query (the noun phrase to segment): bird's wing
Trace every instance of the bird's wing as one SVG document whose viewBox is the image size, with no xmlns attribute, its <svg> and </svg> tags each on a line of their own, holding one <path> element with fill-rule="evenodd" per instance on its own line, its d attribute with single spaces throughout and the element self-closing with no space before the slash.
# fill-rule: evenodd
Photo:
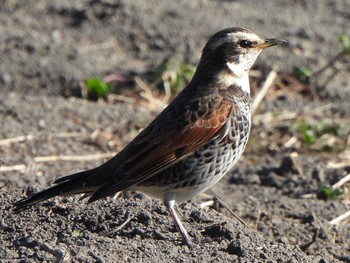
<svg viewBox="0 0 350 263">
<path fill-rule="evenodd" d="M 115 171 L 108 171 L 108 166 L 102 169 L 109 174 L 113 173 L 109 180 L 96 191 L 88 201 L 91 202 L 104 197 L 112 195 L 130 186 L 143 181 L 166 169 L 191 153 L 201 148 L 212 139 L 218 136 L 222 136 L 226 133 L 228 121 L 236 111 L 237 107 L 230 101 L 223 99 L 218 103 L 207 113 L 198 118 L 193 122 L 181 128 L 176 127 L 176 119 L 172 125 L 161 126 L 162 123 L 156 120 L 138 136 L 135 139 L 131 144 L 124 149 L 126 157 L 120 167 Z M 160 117 L 164 120 L 167 119 L 169 124 L 170 112 L 163 112 Z M 111 159 L 111 165 L 114 159 Z"/>
</svg>

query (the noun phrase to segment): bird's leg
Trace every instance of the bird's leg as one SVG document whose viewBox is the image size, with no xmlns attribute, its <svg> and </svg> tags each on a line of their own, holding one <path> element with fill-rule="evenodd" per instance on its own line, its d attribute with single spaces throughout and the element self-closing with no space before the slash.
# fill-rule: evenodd
<svg viewBox="0 0 350 263">
<path fill-rule="evenodd" d="M 193 246 L 193 244 L 186 230 L 176 212 L 174 208 L 175 202 L 175 198 L 174 200 L 175 194 L 169 194 L 165 197 L 164 202 L 164 203 L 174 220 L 177 227 L 177 228 L 181 234 L 183 239 L 183 241 L 188 247 L 192 248 Z"/>
</svg>

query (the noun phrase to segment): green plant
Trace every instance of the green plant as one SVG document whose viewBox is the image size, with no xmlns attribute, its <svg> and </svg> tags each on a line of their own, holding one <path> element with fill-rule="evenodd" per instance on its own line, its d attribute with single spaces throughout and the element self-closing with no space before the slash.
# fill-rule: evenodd
<svg viewBox="0 0 350 263">
<path fill-rule="evenodd" d="M 81 236 L 82 232 L 81 234 L 80 230 L 74 229 L 73 232 L 73 236 L 76 237 Z"/>
<path fill-rule="evenodd" d="M 325 184 L 326 185 L 321 185 L 319 189 L 318 190 L 316 195 L 318 199 L 329 201 L 327 200 L 333 200 L 340 199 L 344 194 L 344 190 L 340 188 L 335 188 L 329 185 Z"/>
<path fill-rule="evenodd" d="M 327 64 L 325 65 L 315 72 L 314 72 L 309 68 L 305 66 L 294 66 L 293 73 L 296 78 L 303 82 L 314 82 L 317 78 L 319 76 L 327 69 L 329 68 L 333 68 L 333 70 L 338 70 L 334 67 L 335 62 L 339 60 L 345 56 L 350 56 L 350 40 L 348 35 L 343 34 L 339 36 L 339 40 L 342 46 L 342 50 L 327 62 Z"/>
<path fill-rule="evenodd" d="M 186 64 L 179 60 L 172 58 L 162 65 L 156 72 L 156 79 L 155 83 L 158 88 L 165 90 L 166 93 L 176 94 L 180 92 L 189 82 L 192 78 L 194 74 L 195 70 L 195 66 L 191 64 Z"/>
<path fill-rule="evenodd" d="M 98 98 L 102 98 L 106 99 L 108 94 L 112 92 L 112 86 L 110 83 L 106 82 L 103 81 L 97 78 L 90 78 L 86 80 L 85 86 L 87 90 L 88 98 L 92 100 L 97 100 Z"/>
<path fill-rule="evenodd" d="M 319 122 L 311 123 L 307 123 L 304 119 L 300 124 L 300 130 L 302 137 L 303 141 L 308 144 L 314 144 L 318 138 L 319 139 L 322 135 L 328 134 L 337 135 L 337 131 L 340 127 L 335 123 L 328 121 Z"/>
<path fill-rule="evenodd" d="M 322 121 L 314 121 L 302 119 L 301 121 L 293 125 L 288 130 L 293 133 L 305 144 L 311 146 L 315 150 L 329 151 L 334 150 L 343 150 L 344 144 L 342 141 L 343 133 L 346 131 L 343 131 L 341 125 L 337 122 L 329 119 L 325 119 Z"/>
<path fill-rule="evenodd" d="M 304 82 L 308 82 L 310 81 L 313 74 L 312 70 L 309 68 L 305 66 L 294 66 L 293 68 L 293 72 L 294 76 L 296 76 L 300 81 Z"/>
<path fill-rule="evenodd" d="M 343 52 L 345 55 L 350 56 L 350 41 L 349 36 L 348 36 L 344 34 L 343 34 L 341 35 L 340 35 L 339 39 L 343 47 Z"/>
</svg>

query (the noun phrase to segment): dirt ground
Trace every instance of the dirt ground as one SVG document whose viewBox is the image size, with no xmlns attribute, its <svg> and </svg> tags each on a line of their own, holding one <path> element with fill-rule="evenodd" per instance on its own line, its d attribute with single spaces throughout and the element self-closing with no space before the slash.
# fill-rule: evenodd
<svg viewBox="0 0 350 263">
<path fill-rule="evenodd" d="M 88 0 L 84 1 L 0 0 L 0 158 L 1 162 L 0 173 L 0 262 L 274 262 L 350 262 L 350 218 L 331 226 L 330 221 L 350 210 L 349 196 L 334 201 L 323 201 L 316 197 L 317 189 L 324 183 L 334 184 L 350 172 L 350 145 L 345 146 L 350 129 L 350 66 L 348 57 L 336 63 L 337 71 L 327 70 L 318 78 L 317 84 L 305 85 L 290 77 L 294 65 L 304 65 L 316 71 L 340 51 L 339 35 L 344 33 L 350 36 L 350 2 L 346 0 L 303 1 L 255 0 L 237 1 L 200 0 L 184 1 Z M 253 117 L 252 135 L 243 157 L 227 176 L 211 190 L 250 227 L 243 226 L 220 203 L 210 207 L 201 207 L 203 196 L 176 207 L 196 245 L 192 250 L 181 244 L 181 238 L 165 208 L 159 200 L 154 200 L 140 193 L 125 193 L 117 198 L 110 198 L 88 205 L 77 197 L 56 198 L 17 214 L 11 213 L 12 203 L 38 190 L 50 185 L 54 178 L 97 166 L 122 149 L 158 112 L 159 108 L 137 97 L 141 93 L 135 78 L 151 83 L 153 74 L 162 63 L 173 56 L 196 65 L 206 40 L 219 29 L 233 26 L 242 26 L 264 36 L 284 38 L 289 42 L 286 46 L 264 51 L 255 66 L 251 77 L 253 101 L 271 68 L 277 70 L 279 88 L 270 89 Z M 326 151 L 305 144 L 289 128 L 302 119 L 306 122 L 332 120 L 342 132 L 332 141 L 339 142 L 338 148 Z M 84 80 L 93 76 L 103 78 L 111 75 L 124 77 L 123 88 L 113 100 L 94 102 L 81 97 L 81 87 Z"/>
</svg>

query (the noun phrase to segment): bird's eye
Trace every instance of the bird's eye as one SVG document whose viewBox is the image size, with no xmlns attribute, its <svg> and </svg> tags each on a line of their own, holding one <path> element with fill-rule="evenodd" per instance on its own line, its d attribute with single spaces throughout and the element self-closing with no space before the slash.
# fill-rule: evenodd
<svg viewBox="0 0 350 263">
<path fill-rule="evenodd" d="M 247 40 L 242 40 L 237 43 L 243 48 L 248 48 L 252 47 L 252 42 L 251 42 Z"/>
</svg>

